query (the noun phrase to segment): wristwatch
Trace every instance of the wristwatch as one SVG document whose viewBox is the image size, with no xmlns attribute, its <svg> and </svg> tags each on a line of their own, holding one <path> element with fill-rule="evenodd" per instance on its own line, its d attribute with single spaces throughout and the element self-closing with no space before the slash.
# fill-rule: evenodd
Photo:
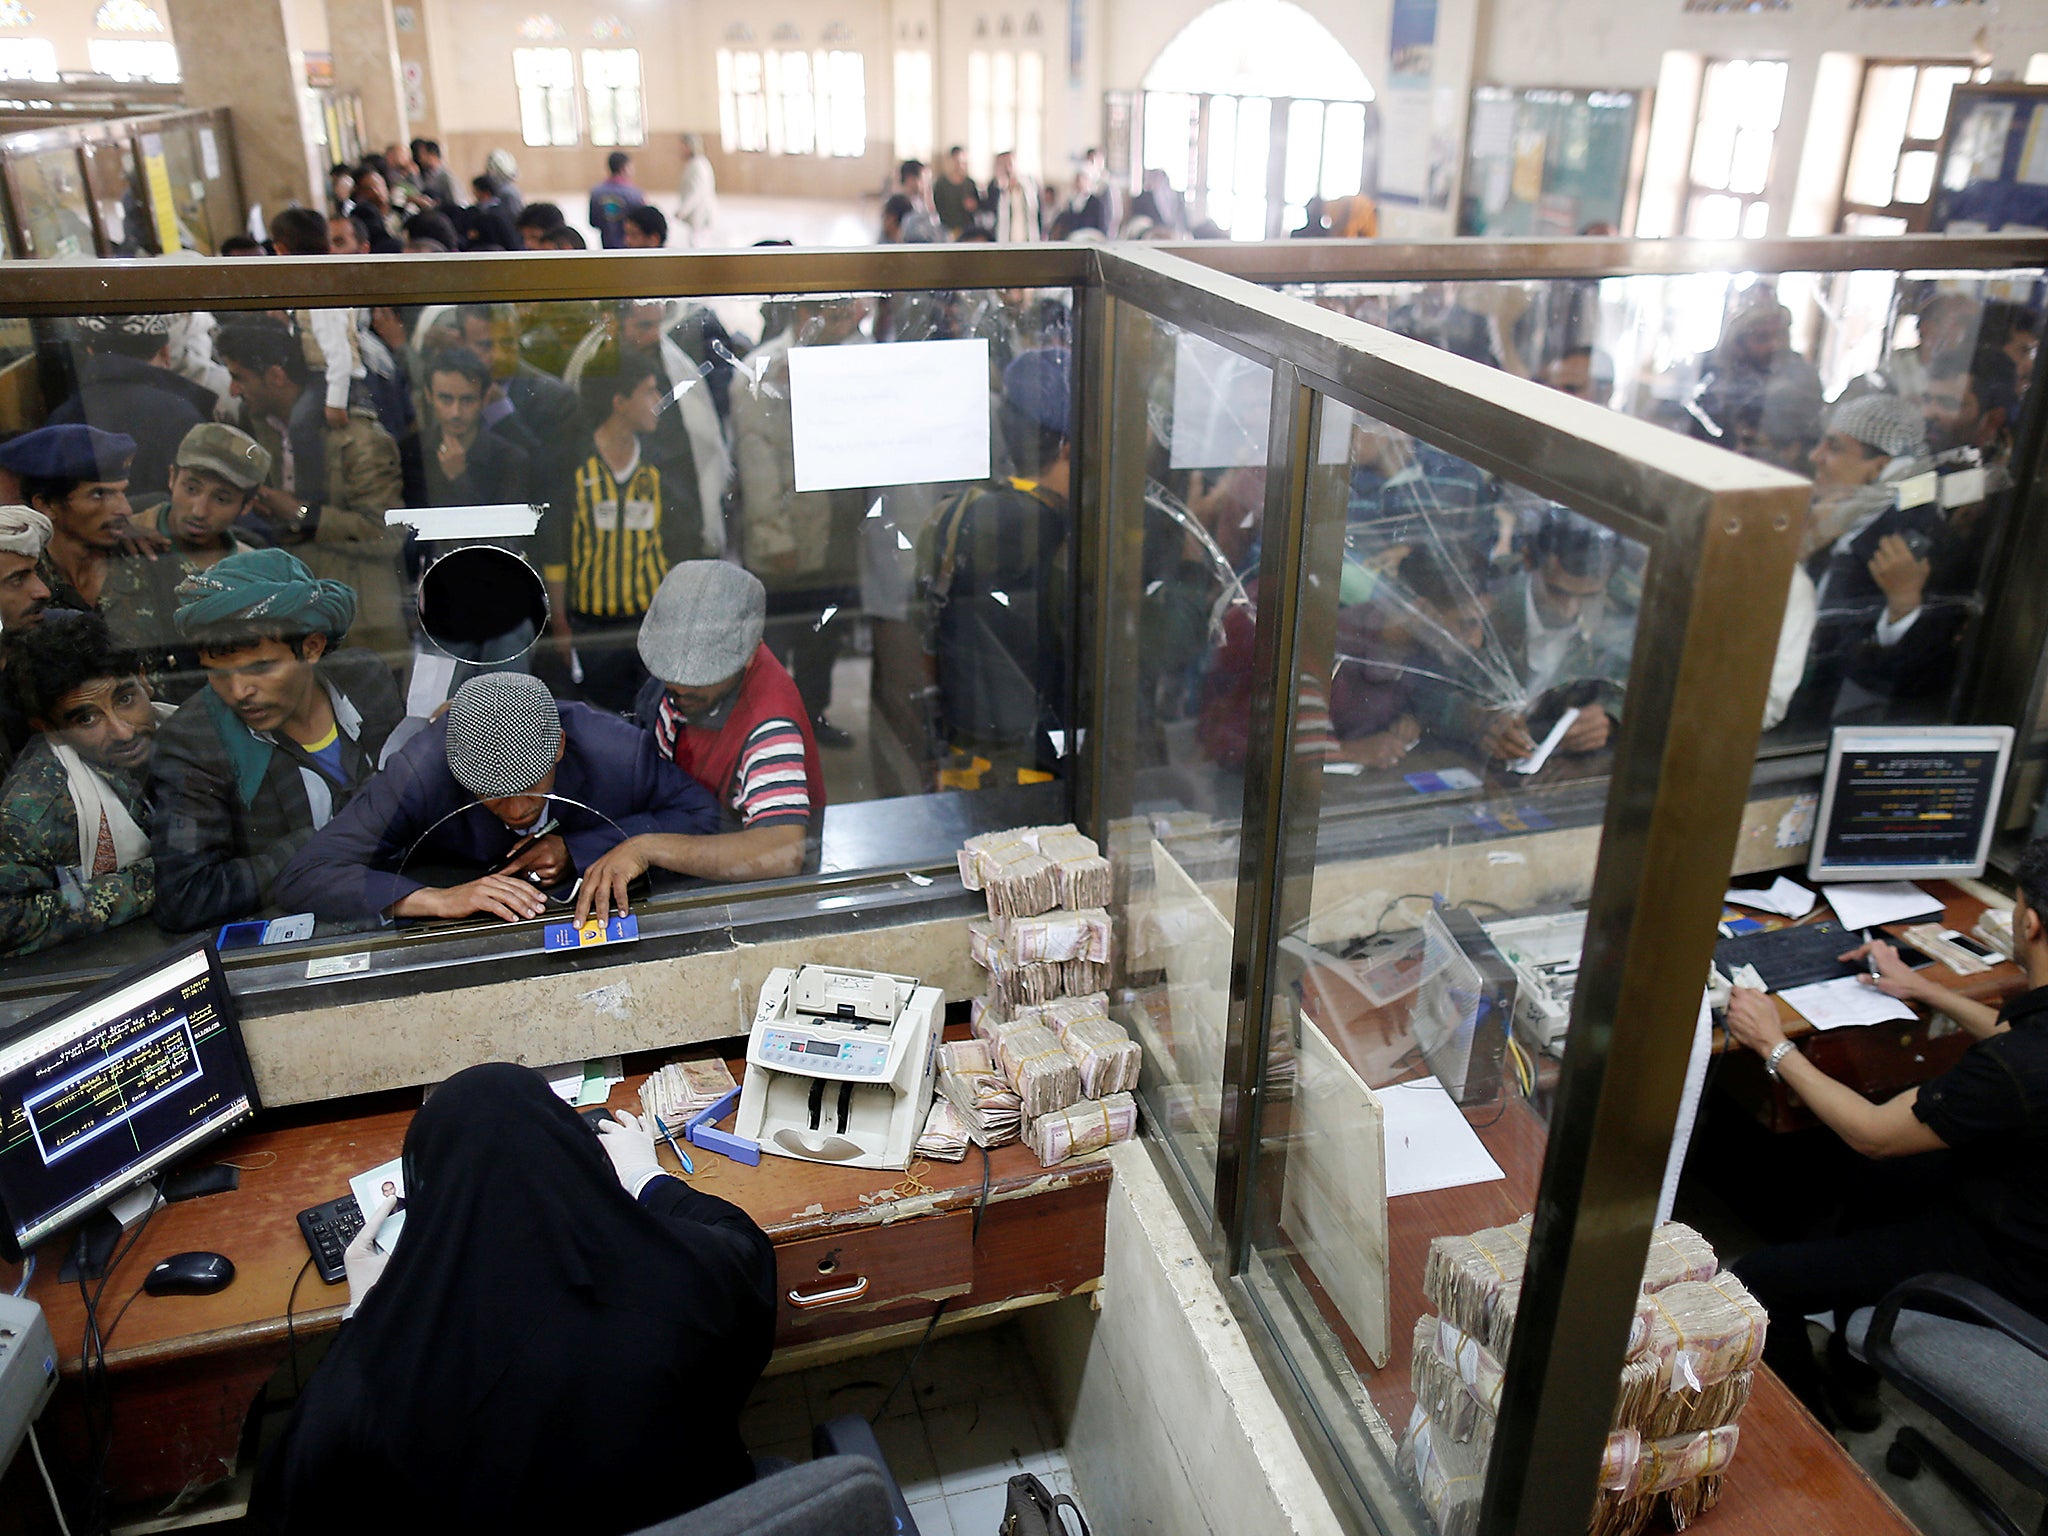
<svg viewBox="0 0 2048 1536">
<path fill-rule="evenodd" d="M 1764 1058 L 1764 1070 L 1774 1081 L 1781 1078 L 1780 1063 L 1787 1055 L 1795 1050 L 1794 1044 L 1789 1040 L 1783 1040 Z"/>
</svg>

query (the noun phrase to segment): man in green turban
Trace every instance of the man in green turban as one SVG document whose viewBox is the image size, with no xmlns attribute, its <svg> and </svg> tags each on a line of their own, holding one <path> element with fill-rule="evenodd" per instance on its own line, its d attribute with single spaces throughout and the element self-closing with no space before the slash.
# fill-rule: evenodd
<svg viewBox="0 0 2048 1536">
<path fill-rule="evenodd" d="M 384 660 L 374 651 L 341 646 L 356 616 L 356 594 L 342 582 L 321 579 L 285 550 L 268 549 L 233 554 L 181 582 L 174 621 L 179 634 L 197 653 L 209 685 L 182 705 L 160 733 L 153 769 L 153 849 L 157 866 L 157 922 L 170 932 L 187 932 L 254 915 L 268 905 L 272 881 L 296 851 L 359 792 L 375 772 L 404 708 Z"/>
</svg>

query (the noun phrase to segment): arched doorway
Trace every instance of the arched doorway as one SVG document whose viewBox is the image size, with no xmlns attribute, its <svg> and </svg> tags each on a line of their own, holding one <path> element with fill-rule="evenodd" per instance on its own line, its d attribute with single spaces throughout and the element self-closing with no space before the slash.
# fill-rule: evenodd
<svg viewBox="0 0 2048 1536">
<path fill-rule="evenodd" d="M 1140 171 L 1162 170 L 1186 199 L 1191 221 L 1211 220 L 1237 239 L 1275 238 L 1302 224 L 1310 198 L 1347 196 L 1362 190 L 1375 119 L 1373 85 L 1333 34 L 1302 7 L 1283 0 L 1221 0 L 1192 20 L 1162 49 L 1143 79 L 1135 122 Z"/>
</svg>

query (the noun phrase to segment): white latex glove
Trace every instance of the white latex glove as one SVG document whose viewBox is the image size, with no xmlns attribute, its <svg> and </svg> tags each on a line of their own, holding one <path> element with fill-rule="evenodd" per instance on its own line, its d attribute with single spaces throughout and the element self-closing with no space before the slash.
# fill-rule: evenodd
<svg viewBox="0 0 2048 1536">
<path fill-rule="evenodd" d="M 612 1111 L 613 1118 L 599 1122 L 600 1142 L 613 1164 L 622 1186 L 629 1195 L 636 1197 L 651 1179 L 664 1173 L 657 1159 L 653 1132 L 647 1121 L 626 1111 Z"/>
<path fill-rule="evenodd" d="M 396 1207 L 396 1196 L 382 1197 L 366 1215 L 364 1226 L 344 1250 L 344 1263 L 350 1298 L 343 1317 L 352 1317 L 382 1275 L 389 1260 L 389 1254 L 377 1249 L 373 1242 L 383 1222 Z"/>
</svg>

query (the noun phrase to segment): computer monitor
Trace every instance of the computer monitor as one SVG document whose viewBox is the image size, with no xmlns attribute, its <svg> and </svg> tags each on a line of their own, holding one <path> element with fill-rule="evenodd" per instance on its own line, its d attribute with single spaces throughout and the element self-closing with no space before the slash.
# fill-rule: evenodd
<svg viewBox="0 0 2048 1536">
<path fill-rule="evenodd" d="M 2013 729 L 2002 726 L 1912 728 L 1857 727 L 1834 730 L 1807 874 L 1816 882 L 1980 876 L 1984 872 L 2014 738 Z"/>
<path fill-rule="evenodd" d="M 194 1148 L 250 1117 L 260 1105 L 234 1007 L 220 963 L 203 938 L 37 1014 L 0 1041 L 0 1254 L 14 1261 L 48 1236 L 162 1170 Z"/>
</svg>

